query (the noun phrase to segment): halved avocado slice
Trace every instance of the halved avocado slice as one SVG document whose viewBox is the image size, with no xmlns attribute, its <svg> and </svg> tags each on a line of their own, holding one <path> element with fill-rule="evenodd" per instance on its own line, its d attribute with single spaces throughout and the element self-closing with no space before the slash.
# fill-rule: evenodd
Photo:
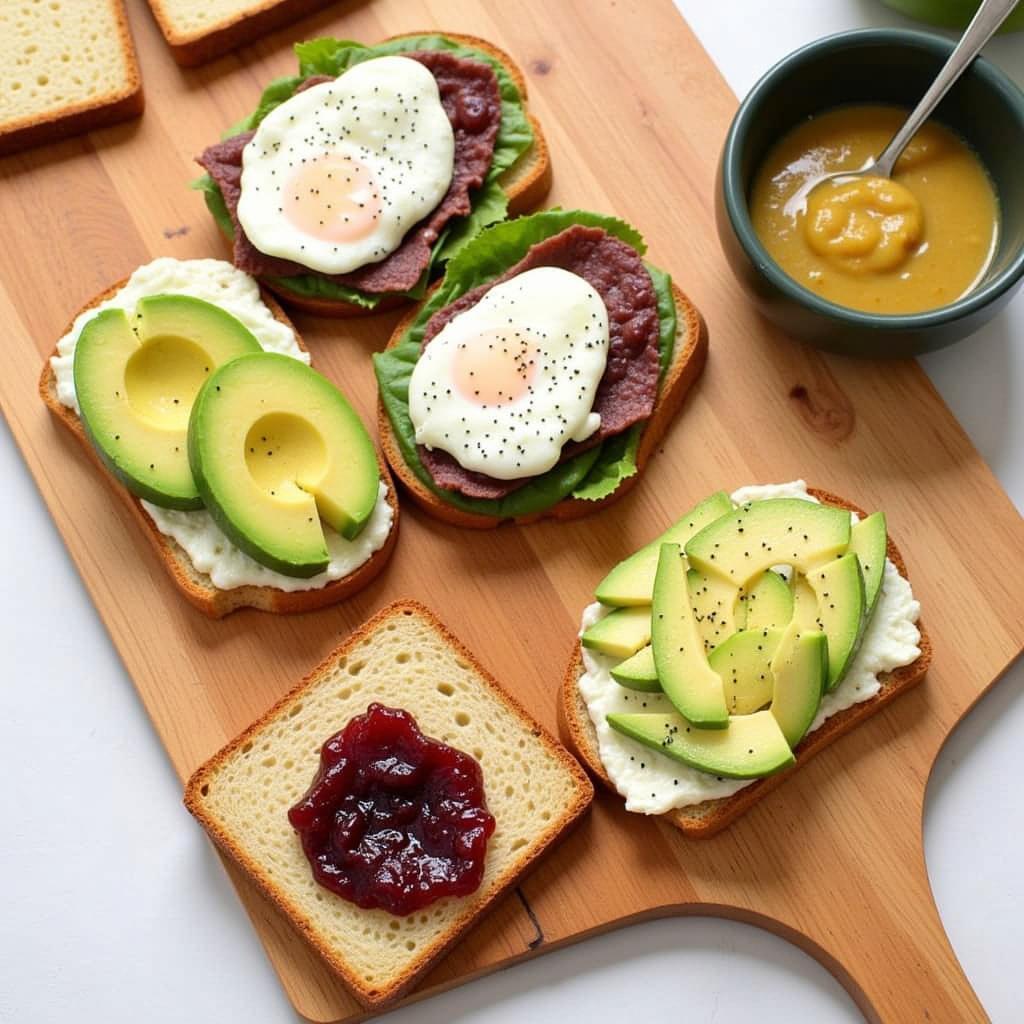
<svg viewBox="0 0 1024 1024">
<path fill-rule="evenodd" d="M 770 709 L 791 748 L 795 748 L 810 727 L 817 714 L 828 673 L 828 643 L 824 634 L 817 631 L 802 631 L 794 621 L 783 633 L 772 661 L 773 691 Z"/>
<path fill-rule="evenodd" d="M 708 574 L 719 575 L 745 589 L 758 574 L 777 565 L 789 565 L 805 573 L 835 558 L 846 550 L 849 543 L 851 518 L 848 511 L 799 499 L 777 498 L 745 504 L 707 526 L 686 544 L 686 554 L 691 566 Z"/>
<path fill-rule="evenodd" d="M 691 568 L 687 573 L 687 586 L 691 603 L 706 652 L 710 652 L 739 629 L 736 619 L 740 589 L 734 584 L 718 576 L 706 574 Z"/>
<path fill-rule="evenodd" d="M 817 597 L 817 627 L 827 636 L 829 665 L 826 689 L 833 690 L 845 675 L 859 645 L 865 620 L 865 589 L 857 554 L 849 553 L 808 574 L 806 581 Z"/>
<path fill-rule="evenodd" d="M 641 648 L 638 652 L 611 669 L 611 676 L 621 685 L 627 688 L 645 692 L 661 692 L 661 687 L 658 678 L 653 653 L 653 648 L 649 645 Z"/>
<path fill-rule="evenodd" d="M 751 630 L 768 629 L 783 630 L 793 618 L 794 604 L 793 593 L 788 582 L 779 574 L 770 569 L 758 576 L 748 590 L 741 592 L 737 616 L 742 628 Z"/>
<path fill-rule="evenodd" d="M 721 678 L 709 667 L 702 637 L 690 602 L 682 553 L 679 544 L 662 544 L 654 585 L 651 621 L 651 641 L 657 673 L 662 690 L 679 712 L 693 724 L 701 728 L 724 729 L 728 723 L 728 712 Z"/>
<path fill-rule="evenodd" d="M 614 610 L 588 628 L 581 637 L 581 643 L 585 647 L 613 657 L 628 658 L 651 641 L 651 611 L 649 607 L 629 607 Z"/>
<path fill-rule="evenodd" d="M 711 667 L 720 677 L 724 687 L 727 706 L 731 715 L 743 715 L 753 713 L 771 702 L 773 689 L 772 660 L 782 636 L 782 631 L 771 629 L 756 630 L 742 630 L 734 634 L 711 653 L 708 660 Z"/>
<path fill-rule="evenodd" d="M 187 296 L 167 294 L 145 297 L 137 303 L 132 321 L 122 309 L 104 309 L 85 324 L 74 349 L 73 374 L 83 428 L 106 466 L 136 495 L 158 505 L 178 509 L 197 509 L 203 504 L 188 463 L 187 430 L 192 404 L 201 386 L 221 364 L 243 354 L 262 351 L 258 341 L 240 321 L 216 305 Z"/>
<path fill-rule="evenodd" d="M 326 569 L 329 559 L 320 519 L 348 540 L 361 532 L 379 499 L 379 468 L 373 443 L 361 420 L 335 386 L 304 363 L 284 355 L 261 352 L 230 361 L 210 377 L 195 401 L 188 434 L 190 464 L 205 505 L 229 538 L 258 562 L 286 575 L 305 579 Z"/>
<path fill-rule="evenodd" d="M 608 725 L 618 732 L 689 766 L 716 776 L 740 779 L 757 778 L 772 774 L 794 763 L 795 758 L 775 718 L 769 710 L 747 715 L 734 716 L 729 719 L 727 728 L 715 730 L 697 728 L 683 717 L 672 714 L 639 713 L 635 714 L 616 713 L 607 715 Z"/>
<path fill-rule="evenodd" d="M 858 554 L 865 585 L 866 612 L 869 617 L 873 611 L 881 589 L 886 558 L 887 544 L 886 518 L 883 512 L 879 511 L 854 524 L 851 529 L 849 551 Z"/>
<path fill-rule="evenodd" d="M 698 504 L 659 537 L 616 565 L 598 585 L 595 592 L 596 599 L 604 604 L 614 606 L 649 605 L 652 600 L 653 587 L 661 544 L 671 542 L 683 545 L 696 533 L 715 519 L 731 510 L 732 504 L 725 492 L 718 492 Z"/>
</svg>

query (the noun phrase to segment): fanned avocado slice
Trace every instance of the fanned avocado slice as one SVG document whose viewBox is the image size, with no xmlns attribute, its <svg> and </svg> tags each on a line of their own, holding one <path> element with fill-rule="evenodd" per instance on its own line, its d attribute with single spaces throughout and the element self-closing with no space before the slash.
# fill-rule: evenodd
<svg viewBox="0 0 1024 1024">
<path fill-rule="evenodd" d="M 714 520 L 732 510 L 732 504 L 725 492 L 717 492 L 695 506 L 660 536 L 615 566 L 597 586 L 594 596 L 603 604 L 614 606 L 650 605 L 652 599 L 653 587 L 661 544 L 672 542 L 683 546 L 692 536 Z"/>
<path fill-rule="evenodd" d="M 651 638 L 651 611 L 649 607 L 629 607 L 612 611 L 587 629 L 581 637 L 581 643 L 585 647 L 613 657 L 627 658 L 649 643 Z"/>
<path fill-rule="evenodd" d="M 746 591 L 741 592 L 736 618 L 740 628 L 752 630 L 767 629 L 783 630 L 793 618 L 794 604 L 793 592 L 786 580 L 779 574 L 770 570 L 765 570 Z"/>
<path fill-rule="evenodd" d="M 817 627 L 827 636 L 829 664 L 827 690 L 835 689 L 845 675 L 859 646 L 865 619 L 865 589 L 857 554 L 849 553 L 808 574 L 806 581 L 817 597 Z"/>
<path fill-rule="evenodd" d="M 722 729 L 728 724 L 728 713 L 721 679 L 708 664 L 703 640 L 690 602 L 682 552 L 679 544 L 663 544 L 660 551 L 653 593 L 651 624 L 651 641 L 657 673 L 662 690 L 679 712 L 693 724 L 703 728 Z"/>
<path fill-rule="evenodd" d="M 886 558 L 887 542 L 886 520 L 884 513 L 879 511 L 854 524 L 851 528 L 849 551 L 858 555 L 864 580 L 866 608 L 869 617 L 873 611 L 881 589 Z"/>
<path fill-rule="evenodd" d="M 660 692 L 661 688 L 654 660 L 652 647 L 648 645 L 613 668 L 610 673 L 613 679 L 621 685 L 630 689 L 646 692 Z"/>
<path fill-rule="evenodd" d="M 735 584 L 718 576 L 706 574 L 691 568 L 687 573 L 687 586 L 691 603 L 701 635 L 705 644 L 705 650 L 709 653 L 739 629 L 737 619 L 740 591 Z"/>
<path fill-rule="evenodd" d="M 188 296 L 168 294 L 145 297 L 137 303 L 132 320 L 123 309 L 111 308 L 98 313 L 84 325 L 75 347 L 73 374 L 83 428 L 106 466 L 136 495 L 162 507 L 197 510 L 203 504 L 187 459 L 187 428 L 194 399 L 206 379 L 223 363 L 243 354 L 262 351 L 258 341 L 239 320 L 216 305 Z"/>
<path fill-rule="evenodd" d="M 742 630 L 735 633 L 711 653 L 708 660 L 711 667 L 722 679 L 728 710 L 733 715 L 751 714 L 771 702 L 773 690 L 772 660 L 782 636 L 781 631 L 772 629 L 756 630 Z"/>
<path fill-rule="evenodd" d="M 190 464 L 203 501 L 228 538 L 258 562 L 286 575 L 305 579 L 325 570 L 329 560 L 321 519 L 348 540 L 360 534 L 378 503 L 380 475 L 375 449 L 365 426 L 335 386 L 304 363 L 287 356 L 263 352 L 238 358 L 222 366 L 205 384 L 194 405 L 188 433 Z"/>
<path fill-rule="evenodd" d="M 812 724 L 817 714 L 828 673 L 828 643 L 824 634 L 817 631 L 802 631 L 794 621 L 782 634 L 771 663 L 773 686 L 770 709 L 791 748 L 795 748 Z"/>
<path fill-rule="evenodd" d="M 851 517 L 848 511 L 799 499 L 777 498 L 744 504 L 704 528 L 686 544 L 686 554 L 691 566 L 707 574 L 718 575 L 745 589 L 758 574 L 777 565 L 789 565 L 805 573 L 835 558 L 846 550 L 849 543 Z"/>
<path fill-rule="evenodd" d="M 699 729 L 679 715 L 648 713 L 626 714 L 609 714 L 606 719 L 612 729 L 691 767 L 717 776 L 740 779 L 758 778 L 772 774 L 794 763 L 795 758 L 775 718 L 769 710 L 747 715 L 732 716 L 724 729 Z"/>
</svg>

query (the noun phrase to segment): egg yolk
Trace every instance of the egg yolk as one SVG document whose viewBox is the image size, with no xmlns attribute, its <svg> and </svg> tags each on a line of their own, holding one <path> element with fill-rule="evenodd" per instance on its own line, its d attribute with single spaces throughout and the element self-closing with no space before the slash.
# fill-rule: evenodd
<svg viewBox="0 0 1024 1024">
<path fill-rule="evenodd" d="M 332 153 L 306 162 L 293 174 L 284 190 L 284 214 L 296 229 L 307 236 L 329 242 L 345 243 L 364 239 L 372 233 L 382 211 L 379 188 L 366 164 L 349 155 Z"/>
<path fill-rule="evenodd" d="M 461 395 L 475 404 L 491 406 L 511 403 L 525 395 L 536 374 L 538 350 L 526 330 L 491 329 L 459 344 L 453 359 L 453 378 Z"/>
</svg>

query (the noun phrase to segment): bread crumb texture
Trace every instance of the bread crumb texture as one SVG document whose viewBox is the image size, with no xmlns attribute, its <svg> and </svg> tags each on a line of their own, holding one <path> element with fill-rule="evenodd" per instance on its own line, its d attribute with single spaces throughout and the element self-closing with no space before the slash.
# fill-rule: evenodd
<svg viewBox="0 0 1024 1024">
<path fill-rule="evenodd" d="M 279 0 L 150 0 L 150 4 L 174 35 L 183 41 L 199 37 L 233 22 L 260 12 L 273 5 Z"/>
<path fill-rule="evenodd" d="M 103 104 L 128 93 L 134 76 L 130 48 L 126 46 L 115 0 L 0 0 L 0 96 L 0 127 L 60 112 L 67 108 Z"/>
<path fill-rule="evenodd" d="M 306 920 L 316 941 L 339 959 L 366 991 L 384 990 L 438 945 L 450 939 L 451 930 L 532 859 L 571 804 L 578 800 L 578 783 L 568 768 L 525 718 L 513 711 L 431 623 L 405 607 L 335 660 L 319 678 L 270 718 L 208 775 L 196 795 L 206 817 L 213 820 L 261 870 L 291 912 Z M 306 791 L 318 767 L 321 744 L 374 701 L 411 711 L 424 734 L 471 754 L 483 767 L 487 804 L 497 823 L 489 844 L 483 881 L 473 896 L 446 899 L 401 919 L 381 910 L 363 910 L 318 886 L 285 813 Z"/>
</svg>

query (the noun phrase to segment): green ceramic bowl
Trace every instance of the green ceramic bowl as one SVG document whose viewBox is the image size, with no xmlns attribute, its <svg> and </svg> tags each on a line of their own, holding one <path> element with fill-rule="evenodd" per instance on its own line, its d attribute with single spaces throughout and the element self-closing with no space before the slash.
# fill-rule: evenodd
<svg viewBox="0 0 1024 1024">
<path fill-rule="evenodd" d="M 943 37 L 918 31 L 881 29 L 854 31 L 826 37 L 797 50 L 768 71 L 742 103 L 728 133 L 720 160 L 716 190 L 716 218 L 720 240 L 732 269 L 762 313 L 789 333 L 821 348 L 853 356 L 903 358 L 947 346 L 971 334 L 1004 307 L 1024 279 L 1024 94 L 997 67 L 979 57 L 940 105 L 935 117 L 965 138 L 976 150 L 994 180 L 1000 204 L 1001 222 L 999 247 L 988 273 L 976 289 L 953 304 L 931 311 L 906 315 L 878 315 L 849 309 L 824 300 L 792 279 L 770 257 L 753 230 L 747 203 L 752 181 L 768 149 L 793 126 L 815 113 L 850 103 L 892 103 L 911 108 L 923 94 L 955 44 Z"/>
</svg>

